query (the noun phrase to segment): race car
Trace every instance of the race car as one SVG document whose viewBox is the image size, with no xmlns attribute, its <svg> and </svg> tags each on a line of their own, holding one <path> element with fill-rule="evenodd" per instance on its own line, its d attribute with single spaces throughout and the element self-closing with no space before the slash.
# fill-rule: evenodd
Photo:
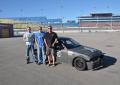
<svg viewBox="0 0 120 85">
<path fill-rule="evenodd" d="M 82 45 L 78 43 L 78 42 L 71 38 L 65 37 L 59 37 L 58 41 L 55 46 L 56 52 L 56 60 L 57 62 L 70 64 L 78 70 L 81 71 L 88 69 L 93 69 L 101 65 L 101 62 L 104 56 L 104 53 L 101 51 L 97 49 Z"/>
</svg>

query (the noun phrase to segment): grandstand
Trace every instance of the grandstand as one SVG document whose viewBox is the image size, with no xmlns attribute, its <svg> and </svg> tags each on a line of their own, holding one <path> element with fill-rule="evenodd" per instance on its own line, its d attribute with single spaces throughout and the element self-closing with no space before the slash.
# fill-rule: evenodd
<svg viewBox="0 0 120 85">
<path fill-rule="evenodd" d="M 115 29 L 120 29 L 120 16 L 114 15 L 111 13 L 91 13 L 90 16 L 82 16 L 78 17 L 78 20 L 80 27 L 91 28 L 100 28 Z"/>
</svg>

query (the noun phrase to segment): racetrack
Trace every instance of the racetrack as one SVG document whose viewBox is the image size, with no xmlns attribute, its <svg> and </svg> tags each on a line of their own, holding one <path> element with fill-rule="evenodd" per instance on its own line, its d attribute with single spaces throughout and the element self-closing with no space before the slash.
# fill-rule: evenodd
<svg viewBox="0 0 120 85">
<path fill-rule="evenodd" d="M 107 33 L 109 32 L 97 33 L 85 33 L 79 32 L 81 33 L 60 33 L 57 35 L 62 36 L 71 37 L 79 42 L 83 45 L 85 45 L 96 48 L 101 50 L 105 53 L 106 57 L 104 59 L 104 67 L 102 67 L 96 70 L 92 71 L 93 70 L 82 71 L 78 71 L 73 67 L 71 65 L 65 64 L 59 64 L 55 67 L 48 67 L 44 65 L 39 65 L 41 66 L 36 65 L 35 63 L 25 64 L 24 58 L 25 52 L 25 47 L 24 42 L 23 42 L 21 37 L 7 38 L 1 38 L 0 41 L 0 85 L 119 85 L 120 83 L 120 40 L 119 38 L 120 32 L 113 32 Z"/>
</svg>

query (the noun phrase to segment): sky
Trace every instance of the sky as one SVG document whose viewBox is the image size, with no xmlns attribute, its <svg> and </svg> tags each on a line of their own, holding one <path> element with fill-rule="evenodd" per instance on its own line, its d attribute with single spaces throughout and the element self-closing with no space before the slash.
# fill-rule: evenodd
<svg viewBox="0 0 120 85">
<path fill-rule="evenodd" d="M 75 19 L 79 16 L 81 16 L 85 15 L 89 16 L 90 13 L 100 13 L 105 12 L 103 13 L 110 12 L 111 12 L 116 15 L 120 15 L 120 0 L 0 0 L 0 16 L 1 18 L 14 17 L 33 17 L 46 16 L 48 18 L 54 18 L 71 19 Z"/>
</svg>

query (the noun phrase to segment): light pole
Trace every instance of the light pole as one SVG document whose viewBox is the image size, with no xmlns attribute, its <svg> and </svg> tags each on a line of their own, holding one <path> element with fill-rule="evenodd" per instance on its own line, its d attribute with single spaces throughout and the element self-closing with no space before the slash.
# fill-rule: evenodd
<svg viewBox="0 0 120 85">
<path fill-rule="evenodd" d="M 98 28 L 98 17 L 100 16 L 94 16 L 95 18 L 96 28 Z M 95 14 L 96 12 L 96 7 L 93 7 L 94 11 Z"/>
<path fill-rule="evenodd" d="M 23 17 L 23 9 L 20 9 L 21 15 L 21 20 Z M 22 28 L 22 23 L 21 22 L 19 23 L 21 26 L 20 27 Z"/>
<path fill-rule="evenodd" d="M 0 9 L 0 13 L 2 13 L 2 9 Z M 0 22 L 1 22 L 1 21 L 0 20 Z"/>
<path fill-rule="evenodd" d="M 111 17 L 111 31 L 112 29 L 112 15 Z"/>
<path fill-rule="evenodd" d="M 43 11 L 45 10 L 41 8 L 40 10 L 41 12 L 41 16 L 43 16 Z"/>
<path fill-rule="evenodd" d="M 0 11 L 1 14 L 3 12 L 1 8 Z"/>
<path fill-rule="evenodd" d="M 43 17 L 43 13 L 44 9 L 42 7 L 40 10 L 41 14 L 40 18 L 41 17 Z M 41 18 L 40 22 L 41 20 L 41 25 L 45 27 L 44 23 L 45 23 Z"/>
<path fill-rule="evenodd" d="M 64 34 L 64 32 L 63 22 L 63 18 L 65 17 L 62 17 L 61 26 Z"/>
<path fill-rule="evenodd" d="M 118 21 L 118 26 L 120 29 L 120 16 L 119 14 Z"/>
<path fill-rule="evenodd" d="M 60 11 L 61 16 L 60 14 L 62 20 L 61 23 L 61 28 L 63 31 L 64 34 L 63 22 L 62 10 L 63 10 L 62 0 L 60 0 L 60 7 L 61 13 Z"/>
<path fill-rule="evenodd" d="M 98 17 L 97 15 L 97 21 L 96 26 L 98 29 Z"/>
</svg>

